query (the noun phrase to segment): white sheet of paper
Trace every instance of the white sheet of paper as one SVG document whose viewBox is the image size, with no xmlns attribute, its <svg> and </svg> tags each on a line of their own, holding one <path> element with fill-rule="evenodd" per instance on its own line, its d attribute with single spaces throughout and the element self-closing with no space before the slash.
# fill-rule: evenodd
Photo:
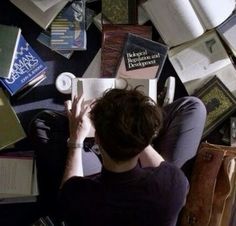
<svg viewBox="0 0 236 226">
<path fill-rule="evenodd" d="M 14 194 L 23 195 L 31 195 L 32 183 L 33 161 L 33 159 L 31 158 L 20 158 L 4 157 L 0 157 L 0 193 Z"/>
<path fill-rule="evenodd" d="M 38 8 L 44 12 L 46 11 L 53 6 L 63 0 L 31 0 Z"/>
</svg>

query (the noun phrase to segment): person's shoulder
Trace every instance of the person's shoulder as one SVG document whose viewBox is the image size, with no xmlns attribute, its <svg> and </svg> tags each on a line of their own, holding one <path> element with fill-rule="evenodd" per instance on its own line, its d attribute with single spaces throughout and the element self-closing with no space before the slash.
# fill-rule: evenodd
<svg viewBox="0 0 236 226">
<path fill-rule="evenodd" d="M 73 192 L 74 191 L 79 191 L 83 190 L 87 191 L 91 189 L 93 187 L 98 185 L 97 181 L 93 178 L 85 177 L 81 177 L 76 176 L 69 178 L 63 185 L 61 189 L 62 191 L 64 190 Z"/>
<path fill-rule="evenodd" d="M 185 190 L 187 190 L 189 185 L 187 177 L 186 177 L 181 169 L 172 164 L 165 161 L 163 161 L 159 166 L 153 169 L 153 177 L 157 179 L 155 180 L 159 182 L 157 183 L 161 183 L 163 188 L 165 187 L 168 188 L 181 187 Z"/>
</svg>

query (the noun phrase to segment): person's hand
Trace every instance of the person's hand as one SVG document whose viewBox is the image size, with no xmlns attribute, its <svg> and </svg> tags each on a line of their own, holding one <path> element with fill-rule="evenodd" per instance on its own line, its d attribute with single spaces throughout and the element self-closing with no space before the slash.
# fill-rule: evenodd
<svg viewBox="0 0 236 226">
<path fill-rule="evenodd" d="M 67 112 L 68 120 L 69 118 L 69 123 L 70 137 L 69 138 L 71 143 L 83 143 L 88 134 L 90 130 L 91 124 L 88 114 L 90 110 L 90 104 L 85 105 L 84 106 L 83 101 L 84 100 L 83 95 L 79 97 L 75 97 L 72 102 L 72 104 L 70 100 L 65 102 L 65 107 Z"/>
</svg>

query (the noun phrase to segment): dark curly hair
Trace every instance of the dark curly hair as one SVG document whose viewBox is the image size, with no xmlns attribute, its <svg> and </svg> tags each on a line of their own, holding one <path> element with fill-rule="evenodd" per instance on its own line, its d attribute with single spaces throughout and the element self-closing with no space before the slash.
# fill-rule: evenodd
<svg viewBox="0 0 236 226">
<path fill-rule="evenodd" d="M 158 134 L 162 124 L 162 110 L 152 99 L 146 96 L 137 88 L 129 88 L 127 87 L 123 89 L 111 89 L 106 91 L 102 97 L 98 99 L 93 103 L 90 115 L 91 120 L 96 131 L 96 134 L 100 141 L 100 145 L 113 160 L 120 161 L 125 161 L 135 156 L 143 150 L 146 146 L 150 144 L 154 136 Z"/>
</svg>

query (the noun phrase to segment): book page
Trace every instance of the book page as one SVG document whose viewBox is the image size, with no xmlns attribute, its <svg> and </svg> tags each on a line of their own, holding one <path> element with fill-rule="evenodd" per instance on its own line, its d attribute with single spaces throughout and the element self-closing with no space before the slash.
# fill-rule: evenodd
<svg viewBox="0 0 236 226">
<path fill-rule="evenodd" d="M 185 83 L 184 85 L 189 95 L 191 95 L 197 91 L 200 88 L 209 80 L 216 75 L 224 84 L 233 94 L 236 98 L 236 70 L 233 64 L 230 64 L 216 72 L 198 79 Z"/>
<path fill-rule="evenodd" d="M 216 0 L 218 1 L 210 0 L 189 0 L 193 6 L 201 21 L 204 25 L 206 29 L 211 29 L 217 26 L 223 22 L 230 16 L 233 11 L 235 7 L 235 0 Z"/>
<path fill-rule="evenodd" d="M 146 11 L 150 18 L 152 22 L 162 37 L 166 44 L 167 44 L 171 47 L 193 39 L 203 34 L 204 30 L 193 8 L 189 1 L 185 0 L 149 0 L 142 5 Z"/>
<path fill-rule="evenodd" d="M 85 78 L 99 78 L 101 75 L 101 48 L 100 48 L 95 56 L 87 68 L 82 77 Z"/>
<path fill-rule="evenodd" d="M 212 31 L 204 34 L 204 35 L 197 39 L 192 42 L 186 44 L 179 47 L 174 48 L 169 51 L 169 58 L 175 70 L 183 83 L 206 76 L 217 71 L 222 68 L 231 63 L 231 61 L 224 47 L 216 33 Z"/>
<path fill-rule="evenodd" d="M 116 79 L 115 82 L 115 86 L 120 89 L 125 88 L 127 84 L 132 88 L 139 86 L 138 90 L 139 90 L 145 94 L 145 95 L 150 97 L 151 98 L 156 102 L 157 102 L 157 79 Z"/>
<path fill-rule="evenodd" d="M 1 180 L 0 189 L 0 193 L 14 194 L 23 195 L 30 195 L 31 193 L 32 180 L 33 166 L 33 158 L 27 157 L 22 158 L 6 157 L 0 157 L 0 182 Z"/>
<path fill-rule="evenodd" d="M 102 96 L 105 90 L 112 88 L 114 88 L 114 79 L 102 78 L 74 78 L 76 79 L 72 79 L 72 100 L 74 96 L 78 96 L 82 94 L 83 92 L 84 96 L 84 100 L 86 101 L 90 101 L 96 98 L 98 98 Z"/>
<path fill-rule="evenodd" d="M 72 96 L 71 94 L 72 101 L 75 96 L 80 96 L 83 92 L 84 96 L 84 100 L 85 100 L 84 104 L 86 104 L 90 102 L 94 99 L 101 97 L 106 90 L 109 89 L 114 88 L 114 79 L 102 78 L 74 78 L 76 79 L 72 79 Z M 94 137 L 95 131 L 93 127 L 91 127 L 88 137 Z"/>
<path fill-rule="evenodd" d="M 38 8 L 44 12 L 53 6 L 63 0 L 31 0 Z"/>
</svg>

